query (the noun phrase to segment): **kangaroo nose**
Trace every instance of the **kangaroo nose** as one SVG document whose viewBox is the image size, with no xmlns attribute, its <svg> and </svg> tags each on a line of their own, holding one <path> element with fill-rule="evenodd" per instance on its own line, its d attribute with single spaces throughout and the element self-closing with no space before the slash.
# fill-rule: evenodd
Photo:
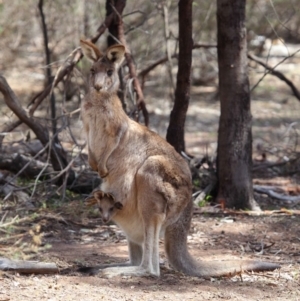
<svg viewBox="0 0 300 301">
<path fill-rule="evenodd" d="M 100 84 L 95 84 L 94 87 L 97 91 L 100 91 L 102 89 L 102 85 Z"/>
</svg>

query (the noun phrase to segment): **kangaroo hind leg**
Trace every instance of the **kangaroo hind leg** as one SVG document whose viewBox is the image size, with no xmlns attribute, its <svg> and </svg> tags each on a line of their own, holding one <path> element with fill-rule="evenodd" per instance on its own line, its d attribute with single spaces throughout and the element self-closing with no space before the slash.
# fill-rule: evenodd
<svg viewBox="0 0 300 301">
<path fill-rule="evenodd" d="M 159 239 L 161 228 L 165 221 L 166 213 L 166 200 L 157 190 L 157 183 L 153 183 L 153 176 L 155 179 L 156 175 L 149 176 L 149 174 L 144 172 L 143 168 L 138 171 L 136 176 L 137 198 L 137 207 L 133 209 L 138 211 L 140 216 L 141 224 L 140 226 L 143 227 L 143 249 L 141 261 L 139 266 L 124 267 L 116 268 L 109 268 L 102 271 L 102 276 L 111 277 L 119 275 L 144 276 L 149 275 L 160 276 L 159 257 Z M 130 254 L 132 248 L 137 248 L 133 243 L 129 247 Z M 130 241 L 130 233 L 127 233 L 128 238 Z M 154 180 L 159 182 L 159 178 Z M 132 256 L 133 252 L 130 256 Z"/>
</svg>

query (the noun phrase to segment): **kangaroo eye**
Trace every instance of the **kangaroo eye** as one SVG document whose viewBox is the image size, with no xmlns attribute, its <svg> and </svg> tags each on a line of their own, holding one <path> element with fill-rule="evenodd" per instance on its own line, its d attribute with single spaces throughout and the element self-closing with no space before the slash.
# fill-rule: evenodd
<svg viewBox="0 0 300 301">
<path fill-rule="evenodd" d="M 94 75 L 95 75 L 96 72 L 94 68 L 91 68 L 90 71 L 91 74 Z"/>
<path fill-rule="evenodd" d="M 114 208 L 113 207 L 108 210 L 111 212 L 113 212 Z"/>
<path fill-rule="evenodd" d="M 113 72 L 114 71 L 110 69 L 110 70 L 107 71 L 107 74 L 108 76 L 112 76 Z"/>
</svg>

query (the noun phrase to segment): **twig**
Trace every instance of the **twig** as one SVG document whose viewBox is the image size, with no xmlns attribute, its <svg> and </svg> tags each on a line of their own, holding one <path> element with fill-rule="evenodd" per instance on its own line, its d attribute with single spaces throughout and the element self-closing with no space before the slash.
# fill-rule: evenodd
<svg viewBox="0 0 300 301">
<path fill-rule="evenodd" d="M 20 104 L 19 100 L 8 84 L 5 78 L 0 75 L 0 92 L 2 92 L 5 101 L 7 105 L 21 121 L 25 123 L 33 131 L 44 146 L 48 145 L 49 138 L 49 134 L 46 128 L 44 127 L 34 119 L 30 116 L 28 116 L 26 112 Z M 49 145 L 51 158 L 51 162 L 54 170 L 58 171 L 65 167 L 67 164 L 66 154 L 61 146 L 54 143 L 55 144 Z M 73 172 L 69 174 L 70 178 L 69 181 L 73 181 L 75 176 Z"/>
<path fill-rule="evenodd" d="M 168 61 L 168 57 L 166 56 L 162 58 L 153 63 L 138 73 L 138 76 L 142 77 L 142 85 L 143 87 L 144 83 L 146 75 L 154 69 L 161 64 L 165 63 Z M 218 46 L 214 44 L 194 44 L 193 47 L 193 51 L 194 49 L 205 48 L 215 48 Z M 178 58 L 178 54 L 176 53 L 172 55 L 171 58 Z"/>
<path fill-rule="evenodd" d="M 19 216 L 18 215 L 16 216 L 9 222 L 0 224 L 0 228 L 3 228 L 14 225 L 15 224 L 20 223 L 25 221 L 33 219 L 32 218 L 30 215 L 29 217 L 27 216 L 23 218 L 19 219 Z"/>
<path fill-rule="evenodd" d="M 57 72 L 56 77 L 54 80 L 52 84 L 48 85 L 44 90 L 32 98 L 28 105 L 29 106 L 33 104 L 34 104 L 32 108 L 30 110 L 30 114 L 31 116 L 36 109 L 41 103 L 51 92 L 54 86 L 55 88 L 59 82 L 67 75 L 71 72 L 78 62 L 82 59 L 83 55 L 80 48 L 76 48 L 68 57 L 65 64 L 60 68 L 59 72 Z M 106 17 L 104 22 L 98 27 L 97 32 L 92 38 L 90 38 L 91 42 L 96 43 L 97 41 L 100 37 L 105 31 L 112 21 L 113 19 L 114 14 L 110 14 L 110 15 Z M 72 59 L 71 60 L 68 58 L 72 57 Z"/>
<path fill-rule="evenodd" d="M 47 149 L 49 145 L 48 143 L 42 150 L 41 150 L 25 164 L 20 170 L 20 171 L 17 172 L 12 179 L 3 186 L 0 191 L 2 191 L 3 188 L 7 185 L 13 184 L 11 183 L 28 167 L 32 161 L 45 151 L 45 149 Z M 48 166 L 49 165 L 45 164 L 45 169 L 44 167 L 43 172 Z"/>
<path fill-rule="evenodd" d="M 295 97 L 299 100 L 300 100 L 300 93 L 298 89 L 296 87 L 291 80 L 290 80 L 282 73 L 274 69 L 278 66 L 278 64 L 274 67 L 272 67 L 267 64 L 262 60 L 254 55 L 248 53 L 248 58 L 256 62 L 262 66 L 269 71 L 268 73 L 277 77 L 281 80 L 285 82 L 291 89 Z M 281 63 L 288 58 L 292 57 L 293 56 L 297 53 L 300 52 L 300 49 L 294 53 L 283 60 L 282 61 Z M 257 84 L 253 87 L 255 87 L 259 84 Z M 254 88 L 250 89 L 253 90 Z M 258 82 L 259 83 L 261 80 Z"/>
<path fill-rule="evenodd" d="M 30 110 L 28 111 L 31 117 L 37 108 L 41 103 L 53 90 L 62 79 L 68 74 L 72 71 L 76 64 L 80 61 L 83 56 L 83 55 L 80 48 L 78 47 L 71 52 L 65 61 L 65 62 L 58 70 L 52 83 L 47 86 L 43 91 L 39 93 L 29 102 L 28 107 L 31 106 Z"/>
<path fill-rule="evenodd" d="M 5 136 L 5 133 L 11 132 L 12 131 L 17 127 L 22 124 L 22 121 L 21 120 L 17 120 L 17 121 L 11 123 L 5 126 L 1 133 L 3 135 L 0 135 L 0 148 L 2 147 L 2 143 Z"/>
</svg>

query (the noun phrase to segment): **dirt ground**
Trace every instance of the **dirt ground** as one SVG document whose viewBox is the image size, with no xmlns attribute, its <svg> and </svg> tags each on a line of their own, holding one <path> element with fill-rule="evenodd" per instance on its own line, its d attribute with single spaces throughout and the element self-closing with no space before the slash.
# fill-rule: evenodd
<svg viewBox="0 0 300 301">
<path fill-rule="evenodd" d="M 114 225 L 103 225 L 99 217 L 90 213 L 83 212 L 84 208 L 75 201 L 58 210 L 64 214 L 56 214 L 46 211 L 41 211 L 32 226 L 41 225 L 41 231 L 43 238 L 43 247 L 32 257 L 41 261 L 55 262 L 60 267 L 60 273 L 56 275 L 33 275 L 27 276 L 5 272 L 0 273 L 0 301 L 13 300 L 164 300 L 259 300 L 267 299 L 278 300 L 300 300 L 300 239 L 299 234 L 300 220 L 299 216 L 291 211 L 280 211 L 254 216 L 239 212 L 227 214 L 211 207 L 204 207 L 195 211 L 191 230 L 188 240 L 191 253 L 199 260 L 226 260 L 234 258 L 238 259 L 242 258 L 271 261 L 282 264 L 282 268 L 273 272 L 257 273 L 247 273 L 231 278 L 213 278 L 209 280 L 186 276 L 169 269 L 163 253 L 163 242 L 161 242 L 161 274 L 160 278 L 150 277 L 119 277 L 108 279 L 102 278 L 98 275 L 94 276 L 84 275 L 77 272 L 77 266 L 90 266 L 95 264 L 127 261 L 126 239 L 120 230 Z M 2 252 L 7 251 L 8 247 L 2 246 Z"/>
</svg>

